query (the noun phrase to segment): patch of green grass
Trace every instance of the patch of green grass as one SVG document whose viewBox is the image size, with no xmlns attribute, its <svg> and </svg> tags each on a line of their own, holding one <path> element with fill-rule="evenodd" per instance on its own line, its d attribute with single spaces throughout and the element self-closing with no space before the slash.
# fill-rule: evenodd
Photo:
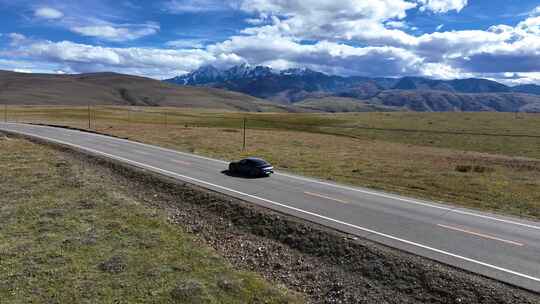
<svg viewBox="0 0 540 304">
<path fill-rule="evenodd" d="M 0 302 L 5 303 L 301 303 L 300 298 L 282 288 L 273 286 L 253 273 L 236 271 L 211 249 L 204 247 L 179 227 L 168 222 L 164 211 L 147 206 L 129 195 L 118 191 L 94 172 L 63 158 L 51 149 L 22 140 L 0 137 Z"/>
</svg>

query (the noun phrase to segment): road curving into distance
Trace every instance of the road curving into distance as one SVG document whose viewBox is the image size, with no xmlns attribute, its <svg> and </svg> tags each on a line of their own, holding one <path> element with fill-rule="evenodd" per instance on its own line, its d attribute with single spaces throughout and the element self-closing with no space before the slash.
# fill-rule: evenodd
<svg viewBox="0 0 540 304">
<path fill-rule="evenodd" d="M 295 216 L 412 253 L 422 256 L 533 291 L 540 292 L 540 223 L 449 206 L 356 187 L 346 186 L 280 172 L 269 178 L 251 179 L 229 176 L 222 173 L 229 164 L 223 161 L 102 135 L 60 128 L 10 123 L 0 123 L 0 130 L 28 136 L 72 147 L 85 152 L 109 158 L 226 194 L 264 207 Z"/>
</svg>

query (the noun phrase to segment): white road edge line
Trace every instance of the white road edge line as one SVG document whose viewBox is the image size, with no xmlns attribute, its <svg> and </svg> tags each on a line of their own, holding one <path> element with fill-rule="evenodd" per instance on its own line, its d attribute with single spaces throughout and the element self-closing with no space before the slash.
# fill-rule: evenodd
<svg viewBox="0 0 540 304">
<path fill-rule="evenodd" d="M 342 225 L 359 230 L 380 236 L 403 243 L 421 248 L 444 255 L 469 262 L 527 279 L 538 282 L 540 282 L 540 278 L 538 278 L 500 267 L 445 251 L 396 237 L 369 229 L 344 222 L 321 215 L 290 206 L 253 195 L 248 194 L 232 189 L 208 182 L 155 167 L 131 160 L 74 144 L 69 143 L 59 140 L 44 137 L 23 132 L 15 131 L 25 135 L 59 143 L 70 146 L 96 154 L 105 156 L 111 159 L 119 160 L 136 166 L 142 168 L 150 169 L 170 176 L 174 176 L 193 181 L 197 183 L 203 184 L 262 201 L 301 213 L 316 217 L 322 219 Z"/>
<path fill-rule="evenodd" d="M 519 226 L 537 230 L 540 230 L 540 226 L 537 226 L 499 218 L 494 217 L 470 212 L 448 207 L 439 206 L 415 200 L 383 193 L 356 188 L 330 183 L 315 179 L 303 177 L 285 173 L 277 172 L 275 174 L 295 179 L 327 186 L 366 194 L 391 199 L 441 210 L 480 218 Z M 210 158 L 194 154 L 174 150 L 120 138 L 113 137 L 105 135 L 85 132 L 85 134 L 106 139 L 111 139 L 152 148 L 180 155 L 192 157 L 224 164 L 228 164 L 228 162 L 222 160 Z M 39 126 L 42 128 L 58 129 L 59 128 L 44 126 Z M 66 131 L 77 132 L 81 132 L 81 131 L 66 129 L 62 129 Z M 18 125 L 15 123 L 8 123 Z"/>
</svg>

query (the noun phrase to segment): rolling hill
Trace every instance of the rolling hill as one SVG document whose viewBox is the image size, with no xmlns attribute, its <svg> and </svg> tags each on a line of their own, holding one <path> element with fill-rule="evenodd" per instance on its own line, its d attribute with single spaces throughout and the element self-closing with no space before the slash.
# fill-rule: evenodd
<svg viewBox="0 0 540 304">
<path fill-rule="evenodd" d="M 393 89 L 400 90 L 430 90 L 451 92 L 458 93 L 503 93 L 510 92 L 511 88 L 507 86 L 491 80 L 474 78 L 449 80 L 441 80 L 418 77 L 403 77 L 393 87 Z"/>
<path fill-rule="evenodd" d="M 413 111 L 424 112 L 526 112 L 539 112 L 540 108 L 540 96 L 526 94 L 512 93 L 460 93 L 431 90 L 387 90 L 368 100 L 373 104 L 381 105 Z"/>
<path fill-rule="evenodd" d="M 296 106 L 307 110 L 334 113 L 345 112 L 387 112 L 404 110 L 399 107 L 382 105 L 381 103 L 376 104 L 352 98 L 340 97 L 325 97 L 321 98 L 311 98 L 294 104 Z"/>
<path fill-rule="evenodd" d="M 276 105 L 245 94 L 218 89 L 186 86 L 176 86 L 152 79 L 135 76 L 112 73 L 101 73 L 70 75 L 36 74 L 30 74 L 0 71 L 0 103 L 16 105 L 115 105 L 152 106 L 167 106 L 218 109 L 241 111 L 289 111 L 289 107 Z"/>
<path fill-rule="evenodd" d="M 16 105 L 109 105 L 166 106 L 259 112 L 284 112 L 311 111 L 336 112 L 393 111 L 466 111 L 527 112 L 540 112 L 540 87 L 533 85 L 509 87 L 493 81 L 482 79 L 437 80 L 415 77 L 406 77 L 399 79 L 331 76 L 306 69 L 293 69 L 277 72 L 265 67 L 252 67 L 243 65 L 222 72 L 209 66 L 168 82 L 180 82 L 188 85 L 177 85 L 142 77 L 112 73 L 98 73 L 71 75 L 29 74 L 0 71 L 0 103 Z"/>
<path fill-rule="evenodd" d="M 520 85 L 512 87 L 512 91 L 515 92 L 525 93 L 530 94 L 540 95 L 540 86 L 538 85 L 531 84 L 527 84 L 525 85 Z"/>
</svg>

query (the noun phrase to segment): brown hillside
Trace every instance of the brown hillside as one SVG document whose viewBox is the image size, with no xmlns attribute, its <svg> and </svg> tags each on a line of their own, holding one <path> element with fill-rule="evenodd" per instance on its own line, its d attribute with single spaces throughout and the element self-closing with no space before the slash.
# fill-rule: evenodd
<svg viewBox="0 0 540 304">
<path fill-rule="evenodd" d="M 287 108 L 274 106 L 259 99 L 240 93 L 211 88 L 189 87 L 182 87 L 147 78 L 113 73 L 101 73 L 70 75 L 36 74 L 29 74 L 0 71 L 0 103 L 15 105 L 120 105 L 149 106 L 166 106 L 204 108 L 244 111 L 283 111 Z"/>
</svg>

